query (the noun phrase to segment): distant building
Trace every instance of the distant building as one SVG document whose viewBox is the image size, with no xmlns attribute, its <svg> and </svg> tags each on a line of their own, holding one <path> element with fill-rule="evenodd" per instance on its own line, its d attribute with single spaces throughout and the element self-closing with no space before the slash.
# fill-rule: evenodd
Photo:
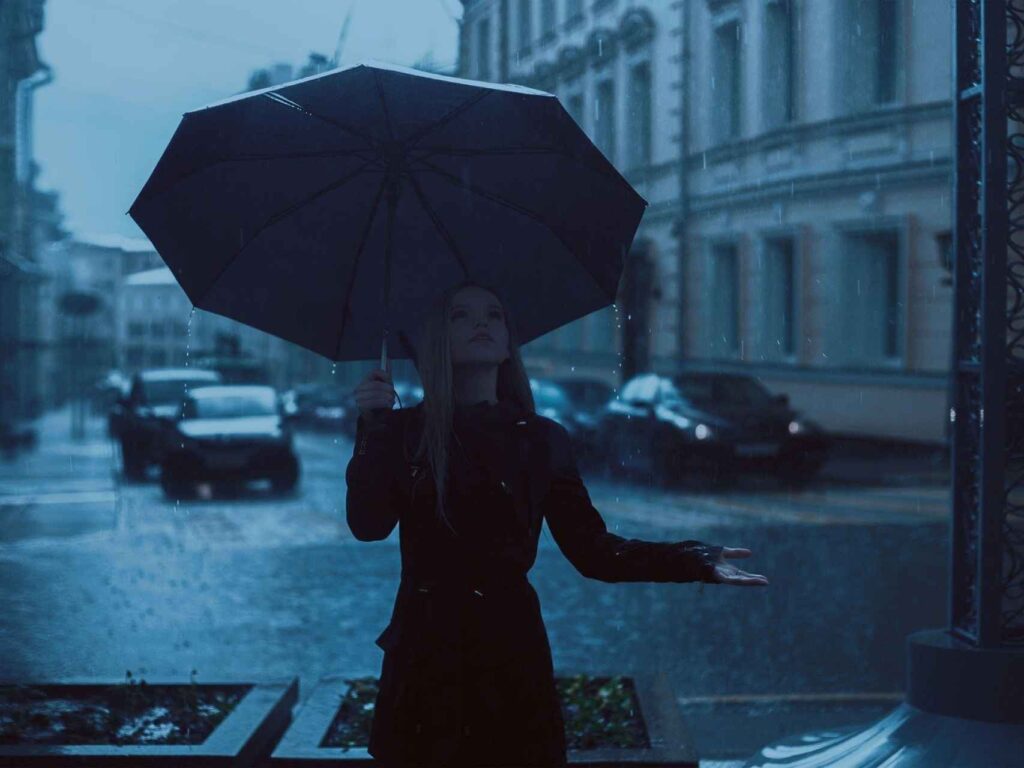
<svg viewBox="0 0 1024 768">
<path fill-rule="evenodd" d="M 42 401 L 38 394 L 40 385 L 40 344 L 37 334 L 37 295 L 45 273 L 35 262 L 35 230 L 32 220 L 34 169 L 31 140 L 33 94 L 35 89 L 51 81 L 50 70 L 39 58 L 35 40 L 43 28 L 43 0 L 0 0 L 0 371 L 0 424 L 34 418 L 42 412 Z"/>
<path fill-rule="evenodd" d="M 66 373 L 71 365 L 79 366 L 80 381 L 91 382 L 118 367 L 119 355 L 115 330 L 120 322 L 118 298 L 124 280 L 129 274 L 163 265 L 162 260 L 147 239 L 110 236 L 106 237 L 82 237 L 54 243 L 39 252 L 39 261 L 49 277 L 39 291 L 39 318 L 38 331 L 43 351 L 42 367 L 44 372 L 38 393 L 46 407 L 62 404 L 72 395 L 72 381 Z M 91 294 L 98 299 L 99 311 L 90 317 L 78 320 L 61 312 L 61 299 L 70 292 Z"/>
<path fill-rule="evenodd" d="M 264 365 L 269 373 L 269 383 L 280 388 L 290 385 L 298 374 L 291 361 L 293 344 L 230 319 L 201 310 L 192 311 L 192 304 L 167 267 L 163 266 L 126 276 L 118 296 L 118 319 L 115 329 L 118 368 L 128 375 L 146 367 L 183 366 L 193 363 L 197 355 L 210 353 L 228 346 Z"/>
<path fill-rule="evenodd" d="M 604 376 L 614 385 L 637 370 L 672 373 L 685 368 L 732 370 L 754 375 L 829 430 L 941 442 L 946 432 L 952 296 L 950 274 L 951 14 L 941 2 L 931 14 L 907 0 L 465 0 L 458 75 L 474 79 L 521 83 L 554 93 L 596 144 L 650 203 L 630 253 L 615 312 L 609 307 L 529 344 L 523 355 L 532 372 L 566 374 L 570 358 L 576 373 Z"/>
</svg>

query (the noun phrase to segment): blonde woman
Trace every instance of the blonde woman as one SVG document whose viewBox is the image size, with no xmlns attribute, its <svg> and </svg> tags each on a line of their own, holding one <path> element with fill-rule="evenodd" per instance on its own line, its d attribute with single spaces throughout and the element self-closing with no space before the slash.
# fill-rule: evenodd
<svg viewBox="0 0 1024 768">
<path fill-rule="evenodd" d="M 399 524 L 402 576 L 390 623 L 376 641 L 385 652 L 368 751 L 384 766 L 566 766 L 564 724 L 556 691 L 551 653 L 536 592 L 526 577 L 535 560 L 541 524 L 544 519 L 559 548 L 583 576 L 603 581 L 700 582 L 748 586 L 767 585 L 767 579 L 726 564 L 725 558 L 749 557 L 750 549 L 709 546 L 698 541 L 650 542 L 610 534 L 580 479 L 566 429 L 556 422 L 535 414 L 530 385 L 519 352 L 514 323 L 495 288 L 467 281 L 445 291 L 425 318 L 414 353 L 425 396 L 417 407 L 392 410 L 396 395 L 388 371 L 373 370 L 353 391 L 359 410 L 355 450 L 347 468 L 347 521 L 357 540 L 385 540 Z"/>
</svg>

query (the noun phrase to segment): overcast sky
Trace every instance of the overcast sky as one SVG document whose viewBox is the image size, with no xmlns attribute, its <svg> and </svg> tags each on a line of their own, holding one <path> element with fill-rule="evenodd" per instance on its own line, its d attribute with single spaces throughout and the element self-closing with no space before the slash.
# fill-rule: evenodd
<svg viewBox="0 0 1024 768">
<path fill-rule="evenodd" d="M 455 63 L 459 0 L 149 0 L 46 0 L 46 26 L 38 41 L 41 58 L 54 69 L 54 82 L 35 91 L 35 156 L 42 170 L 38 186 L 59 191 L 67 226 L 76 236 L 143 235 L 126 213 L 173 133 L 183 113 L 244 90 L 251 72 L 281 61 L 299 67 L 313 51 L 332 56 L 346 15 L 352 7 L 352 18 L 340 60 L 342 67 L 366 57 L 408 66 L 430 53 L 440 65 Z"/>
</svg>

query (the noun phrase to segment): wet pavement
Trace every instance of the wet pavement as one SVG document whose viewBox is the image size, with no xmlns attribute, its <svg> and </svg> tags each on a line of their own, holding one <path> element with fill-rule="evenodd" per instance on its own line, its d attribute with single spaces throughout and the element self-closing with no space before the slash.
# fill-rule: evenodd
<svg viewBox="0 0 1024 768">
<path fill-rule="evenodd" d="M 397 533 L 384 542 L 355 542 L 344 521 L 344 471 L 353 445 L 338 435 L 301 433 L 297 445 L 303 464 L 302 488 L 290 499 L 249 491 L 244 498 L 168 502 L 155 482 L 120 484 L 114 447 L 105 437 L 103 419 L 92 419 L 85 443 L 67 439 L 68 414 L 55 413 L 43 421 L 39 449 L 0 466 L 0 676 L 7 679 L 132 675 L 205 679 L 300 675 L 302 700 L 322 674 L 377 674 L 382 654 L 373 641 L 388 620 L 399 576 Z M 680 584 L 607 584 L 582 578 L 565 559 L 545 528 L 531 580 L 539 594 L 558 671 L 604 673 L 655 672 L 668 677 L 703 758 L 742 758 L 769 740 L 815 727 L 868 721 L 896 706 L 864 694 L 899 696 L 904 686 L 905 637 L 917 629 L 944 626 L 946 613 L 949 494 L 940 469 L 919 458 L 914 466 L 875 468 L 875 485 L 825 478 L 798 492 L 751 479 L 714 493 L 647 488 L 583 474 L 592 499 L 611 530 L 623 536 L 660 540 L 696 539 L 754 550 L 738 567 L 769 576 L 769 587 Z"/>
</svg>

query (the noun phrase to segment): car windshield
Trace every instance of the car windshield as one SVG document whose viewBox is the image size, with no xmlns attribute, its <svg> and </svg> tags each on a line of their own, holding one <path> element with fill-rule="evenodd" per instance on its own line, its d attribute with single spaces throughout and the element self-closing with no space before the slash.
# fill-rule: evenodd
<svg viewBox="0 0 1024 768">
<path fill-rule="evenodd" d="M 772 395 L 761 385 L 752 379 L 736 377 L 699 377 L 687 378 L 677 378 L 674 382 L 681 397 L 696 403 L 713 403 L 733 405 L 752 406 L 768 405 L 772 400 Z"/>
<path fill-rule="evenodd" d="M 533 394 L 536 408 L 549 408 L 562 411 L 566 411 L 571 409 L 570 403 L 564 392 L 559 388 L 552 385 L 539 384 L 533 388 Z"/>
<path fill-rule="evenodd" d="M 272 415 L 276 414 L 276 398 L 272 391 L 260 391 L 258 392 L 242 392 L 225 395 L 191 398 L 186 405 L 185 414 L 187 418 L 203 418 L 214 419 Z"/>
<path fill-rule="evenodd" d="M 164 405 L 180 403 L 188 388 L 202 386 L 208 386 L 215 382 L 209 379 L 168 379 L 166 380 L 151 380 L 142 382 L 142 390 L 145 403 L 152 405 Z"/>
</svg>

